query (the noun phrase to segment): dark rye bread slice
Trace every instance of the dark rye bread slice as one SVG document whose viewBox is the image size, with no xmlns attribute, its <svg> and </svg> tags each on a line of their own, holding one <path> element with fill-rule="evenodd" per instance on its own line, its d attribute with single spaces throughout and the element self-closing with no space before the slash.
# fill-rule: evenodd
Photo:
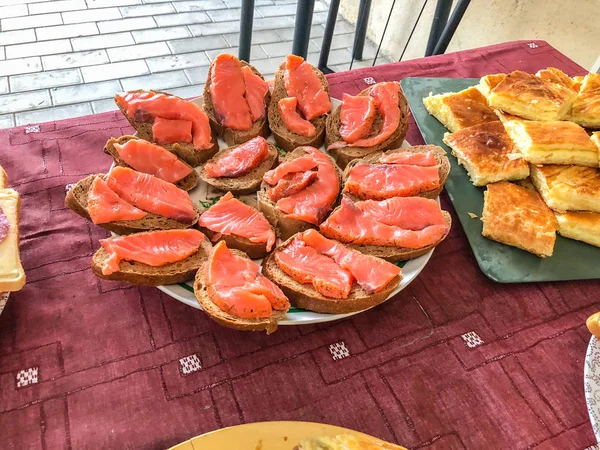
<svg viewBox="0 0 600 450">
<path fill-rule="evenodd" d="M 112 156 L 116 165 L 136 169 L 130 166 L 121 159 L 118 152 L 114 146 L 116 144 L 122 145 L 131 140 L 142 140 L 134 136 L 125 135 L 118 138 L 112 138 L 108 140 L 104 148 L 104 152 Z M 184 161 L 181 161 L 193 170 L 188 176 L 174 184 L 179 188 L 188 191 L 197 186 L 199 179 L 199 177 L 195 170 Z"/>
<path fill-rule="evenodd" d="M 337 149 L 328 150 L 341 168 L 345 168 L 349 162 L 355 159 L 362 158 L 374 152 L 387 150 L 400 147 L 407 133 L 409 117 L 407 101 L 401 89 L 398 90 L 398 104 L 400 111 L 400 121 L 398 127 L 391 136 L 378 145 L 369 147 L 354 147 L 350 145 Z M 326 148 L 335 142 L 343 141 L 342 137 L 339 130 L 341 124 L 340 120 L 341 104 L 327 117 L 325 144 Z M 381 129 L 383 121 L 382 117 L 377 110 L 373 127 L 373 131 L 369 137 L 376 135 Z M 368 96 L 374 85 L 360 92 L 358 95 Z"/>
<path fill-rule="evenodd" d="M 197 301 L 205 312 L 216 322 L 224 326 L 238 330 L 249 331 L 266 331 L 268 335 L 276 330 L 278 326 L 278 322 L 286 316 L 287 311 L 278 311 L 274 310 L 272 315 L 268 318 L 248 319 L 240 318 L 221 310 L 210 298 L 207 291 L 207 287 L 204 283 L 204 275 L 206 267 L 206 260 L 196 274 L 194 285 L 194 291 Z M 239 250 L 231 249 L 232 253 L 238 256 L 247 257 L 245 253 Z"/>
<path fill-rule="evenodd" d="M 278 146 L 289 152 L 300 146 L 310 146 L 318 148 L 323 144 L 325 137 L 325 133 L 327 114 L 317 117 L 310 121 L 315 126 L 316 132 L 315 136 L 311 137 L 302 136 L 292 132 L 284 125 L 278 105 L 279 100 L 288 96 L 285 86 L 284 75 L 286 62 L 283 62 L 275 74 L 274 81 L 274 86 L 268 111 L 269 125 Z M 313 66 L 310 66 L 317 75 L 320 80 L 323 87 L 329 95 L 329 90 L 327 81 L 322 72 Z"/>
<path fill-rule="evenodd" d="M 203 94 L 203 108 L 209 118 L 211 127 L 215 133 L 225 141 L 227 145 L 232 146 L 238 145 L 251 139 L 257 136 L 262 136 L 266 138 L 269 134 L 269 126 L 266 111 L 264 116 L 258 120 L 254 122 L 249 130 L 241 131 L 228 128 L 220 124 L 213 104 L 212 94 L 210 90 L 212 70 L 214 63 L 210 66 Z M 253 73 L 257 75 L 264 80 L 264 78 L 258 70 L 244 61 L 241 61 L 241 67 L 249 66 Z M 265 94 L 265 104 L 268 108 L 271 100 L 271 95 L 269 91 Z"/>
<path fill-rule="evenodd" d="M 268 143 L 269 157 L 250 172 L 238 177 L 226 177 L 216 178 L 212 177 L 207 174 L 204 165 L 200 171 L 200 177 L 207 183 L 223 191 L 229 191 L 236 195 L 250 194 L 257 191 L 260 187 L 264 174 L 278 163 L 278 153 L 277 149 L 272 143 Z M 214 162 L 226 155 L 238 146 L 233 146 L 220 151 L 207 162 Z"/>
<path fill-rule="evenodd" d="M 97 225 L 100 227 L 120 235 L 125 235 L 145 231 L 172 229 L 184 229 L 189 228 L 197 223 L 199 215 L 199 208 L 195 205 L 193 206 L 197 213 L 192 223 L 184 223 L 152 213 L 148 213 L 144 218 L 137 220 L 128 220 L 111 222 Z M 87 208 L 89 190 L 95 177 L 104 177 L 104 174 L 95 174 L 87 177 L 79 181 L 67 194 L 65 200 L 65 206 L 84 218 L 91 221 Z"/>
<path fill-rule="evenodd" d="M 204 239 L 197 252 L 185 259 L 177 262 L 157 267 L 150 266 L 142 263 L 122 260 L 119 264 L 119 270 L 109 275 L 102 274 L 102 269 L 108 256 L 105 250 L 101 248 L 93 255 L 91 267 L 96 276 L 103 279 L 127 282 L 131 284 L 140 285 L 157 286 L 181 283 L 193 279 L 196 273 L 208 257 L 212 246 L 208 239 Z"/>
<path fill-rule="evenodd" d="M 261 185 L 261 189 L 257 192 L 257 200 L 258 210 L 262 212 L 275 230 L 278 237 L 285 240 L 298 232 L 304 231 L 310 228 L 316 228 L 315 225 L 301 220 L 290 218 L 285 214 L 276 208 L 276 202 L 271 201 L 268 194 L 272 187 L 263 181 Z M 289 161 L 300 157 L 307 154 L 301 148 L 297 148 L 285 156 L 282 162 Z M 341 172 L 331 157 L 330 158 L 333 165 L 338 171 L 341 187 Z"/>
<path fill-rule="evenodd" d="M 195 167 L 201 164 L 210 158 L 219 150 L 219 146 L 217 136 L 211 128 L 212 140 L 213 146 L 208 149 L 195 149 L 192 143 L 183 142 L 164 145 L 163 146 L 177 155 L 181 159 L 191 166 Z M 128 115 L 124 108 L 117 102 L 115 96 L 115 102 L 120 110 L 135 130 L 139 138 L 155 143 L 153 136 L 152 128 L 154 121 L 153 117 L 143 121 L 138 121 Z M 134 93 L 141 92 L 150 92 L 158 94 L 164 94 L 173 97 L 177 97 L 168 93 L 154 90 L 133 90 L 128 92 Z"/>
<path fill-rule="evenodd" d="M 441 147 L 433 145 L 423 145 L 404 148 L 400 148 L 383 152 L 378 152 L 370 154 L 363 158 L 351 161 L 346 167 L 343 173 L 343 177 L 344 187 L 349 174 L 352 168 L 357 165 L 362 163 L 371 164 L 377 164 L 380 158 L 383 154 L 387 155 L 401 153 L 426 153 L 430 151 L 434 153 L 436 161 L 439 166 L 439 171 L 440 187 L 436 189 L 424 192 L 417 195 L 425 198 L 436 199 L 441 193 L 450 172 L 450 163 L 445 152 Z M 367 194 L 359 200 L 370 199 Z M 354 200 L 357 198 L 353 195 L 347 194 Z"/>
<path fill-rule="evenodd" d="M 255 243 L 244 237 L 235 235 L 227 235 L 223 234 L 219 239 L 214 239 L 217 233 L 207 228 L 199 226 L 199 228 L 211 241 L 215 243 L 222 240 L 224 241 L 229 249 L 237 249 L 247 254 L 252 259 L 260 259 L 265 257 L 269 253 L 266 248 L 266 243 Z"/>
<path fill-rule="evenodd" d="M 401 280 L 401 275 L 397 276 L 380 291 L 372 294 L 368 293 L 355 282 L 347 299 L 338 299 L 327 297 L 315 290 L 311 284 L 303 284 L 298 282 L 281 270 L 277 264 L 274 256 L 278 250 L 285 248 L 293 240 L 292 236 L 263 261 L 262 270 L 263 275 L 278 285 L 290 301 L 293 306 L 321 313 L 341 314 L 364 310 L 384 302 L 398 286 Z"/>
</svg>

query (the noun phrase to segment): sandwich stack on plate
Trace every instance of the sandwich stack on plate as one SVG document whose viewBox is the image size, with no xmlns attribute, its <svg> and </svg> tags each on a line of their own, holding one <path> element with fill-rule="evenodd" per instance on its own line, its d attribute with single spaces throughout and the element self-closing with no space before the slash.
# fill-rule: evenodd
<svg viewBox="0 0 600 450">
<path fill-rule="evenodd" d="M 517 71 L 507 74 L 493 74 L 482 77 L 478 85 L 459 92 L 428 96 L 422 100 L 427 110 L 449 130 L 444 139 L 459 163 L 464 166 L 475 186 L 486 186 L 482 218 L 484 236 L 502 243 L 520 248 L 542 257 L 552 256 L 557 232 L 565 237 L 600 247 L 600 132 L 594 130 L 600 129 L 600 75 L 590 73 L 584 77 L 570 77 L 558 69 L 549 67 L 534 74 Z"/>
</svg>

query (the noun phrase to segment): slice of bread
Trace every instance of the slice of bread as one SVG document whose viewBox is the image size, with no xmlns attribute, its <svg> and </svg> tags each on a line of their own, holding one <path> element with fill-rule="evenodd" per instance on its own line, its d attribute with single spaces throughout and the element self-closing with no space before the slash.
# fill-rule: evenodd
<svg viewBox="0 0 600 450">
<path fill-rule="evenodd" d="M 102 270 L 108 257 L 107 252 L 101 247 L 93 256 L 91 265 L 93 273 L 98 277 L 103 279 L 127 282 L 131 284 L 140 285 L 157 286 L 181 283 L 193 279 L 198 270 L 208 257 L 212 246 L 208 239 L 204 239 L 198 251 L 183 260 L 165 265 L 156 267 L 133 261 L 128 261 L 122 260 L 119 265 L 119 270 L 109 275 L 103 275 Z"/>
<path fill-rule="evenodd" d="M 278 326 L 278 322 L 286 316 L 287 311 L 281 311 L 273 310 L 273 314 L 269 318 L 246 319 L 240 318 L 221 310 L 210 298 L 207 291 L 207 287 L 204 283 L 204 276 L 206 261 L 205 260 L 195 276 L 194 291 L 197 301 L 205 312 L 216 322 L 224 326 L 238 330 L 251 331 L 265 331 L 269 334 L 275 331 Z M 231 252 L 236 255 L 243 257 L 248 255 L 239 250 L 232 249 Z"/>
<path fill-rule="evenodd" d="M 98 226 L 120 235 L 124 235 L 144 231 L 172 229 L 182 229 L 189 228 L 196 224 L 199 216 L 199 208 L 195 205 L 193 206 L 197 213 L 193 223 L 183 223 L 157 214 L 149 213 L 143 218 L 138 220 L 129 220 L 98 224 Z M 104 174 L 95 174 L 87 177 L 79 181 L 68 193 L 65 199 L 65 206 L 84 218 L 91 221 L 87 208 L 88 202 L 88 192 L 95 177 L 104 177 Z"/>
<path fill-rule="evenodd" d="M 6 189 L 8 186 L 8 178 L 6 173 L 4 169 L 0 165 L 0 189 Z"/>
<path fill-rule="evenodd" d="M 287 215 L 276 208 L 276 203 L 269 198 L 268 193 L 272 187 L 266 183 L 262 181 L 261 188 L 257 193 L 257 200 L 258 210 L 262 212 L 276 231 L 277 236 L 284 240 L 299 232 L 304 231 L 310 228 L 317 228 L 313 224 L 300 220 L 288 217 Z M 298 158 L 307 154 L 300 148 L 298 148 L 293 151 L 288 153 L 284 158 L 282 162 L 284 162 Z M 341 172 L 338 168 L 340 179 L 340 187 L 341 185 Z M 333 165 L 337 168 L 336 164 L 330 156 Z"/>
<path fill-rule="evenodd" d="M 104 148 L 104 152 L 112 156 L 116 165 L 136 169 L 130 166 L 121 159 L 118 152 L 114 146 L 116 144 L 122 145 L 131 140 L 140 139 L 134 136 L 125 135 L 118 138 L 112 138 L 108 140 Z M 178 188 L 188 191 L 197 186 L 199 179 L 199 177 L 196 171 L 184 161 L 181 161 L 191 168 L 192 172 L 187 176 L 175 184 Z"/>
<path fill-rule="evenodd" d="M 266 249 L 266 243 L 255 243 L 244 237 L 235 235 L 226 235 L 224 234 L 216 241 L 223 240 L 229 249 L 237 249 L 247 254 L 249 258 L 254 260 L 264 258 L 269 253 Z M 212 242 L 217 233 L 205 227 L 198 227 Z"/>
<path fill-rule="evenodd" d="M 400 276 L 395 277 L 386 287 L 377 293 L 369 294 L 355 282 L 347 299 L 340 299 L 327 297 L 315 290 L 312 285 L 299 283 L 280 269 L 276 262 L 274 255 L 277 251 L 283 249 L 292 241 L 292 236 L 263 261 L 262 270 L 263 275 L 278 285 L 291 302 L 292 306 L 322 313 L 342 314 L 364 310 L 384 302 L 398 286 L 401 280 Z"/>
<path fill-rule="evenodd" d="M 278 153 L 277 149 L 272 143 L 268 143 L 269 157 L 250 172 L 238 177 L 231 177 L 213 178 L 206 173 L 204 165 L 200 171 L 200 177 L 207 183 L 223 191 L 229 191 L 236 195 L 250 194 L 257 191 L 260 187 L 264 174 L 278 163 Z M 232 149 L 238 146 L 233 146 L 220 151 L 209 160 L 209 162 L 215 162 L 220 158 L 228 154 Z"/>
<path fill-rule="evenodd" d="M 311 137 L 303 136 L 292 132 L 287 128 L 283 122 L 278 104 L 279 100 L 283 98 L 289 97 L 285 88 L 284 75 L 286 63 L 284 60 L 275 74 L 274 81 L 274 87 L 268 112 L 270 127 L 278 146 L 289 152 L 300 146 L 310 146 L 318 148 L 323 144 L 325 137 L 327 114 L 317 117 L 310 121 L 315 126 L 316 132 L 315 136 Z M 329 95 L 328 83 L 322 72 L 312 65 L 311 67 L 321 81 L 323 87 Z"/>
<path fill-rule="evenodd" d="M 379 159 L 383 154 L 410 153 L 426 153 L 430 151 L 434 153 L 437 162 L 439 166 L 440 187 L 436 189 L 420 193 L 418 196 L 435 199 L 440 195 L 450 172 L 450 163 L 445 152 L 441 147 L 433 145 L 424 145 L 420 146 L 415 146 L 407 148 L 400 148 L 383 152 L 379 152 L 373 153 L 361 159 L 357 159 L 350 162 L 346 167 L 343 173 L 343 180 L 344 184 L 352 168 L 356 165 L 361 163 L 374 164 L 378 163 Z M 354 200 L 354 196 L 347 194 Z"/>
<path fill-rule="evenodd" d="M 213 145 L 211 148 L 202 150 L 194 148 L 193 143 L 183 142 L 164 145 L 164 147 L 176 154 L 181 159 L 191 166 L 195 167 L 201 164 L 210 158 L 219 150 L 219 146 L 216 133 L 212 129 L 212 139 Z M 118 107 L 125 117 L 136 131 L 138 137 L 154 143 L 152 127 L 154 122 L 154 118 L 148 121 L 140 122 L 129 116 L 124 108 L 116 102 Z M 149 92 L 175 97 L 169 93 L 153 90 L 149 90 Z M 132 90 L 131 93 L 142 92 L 148 92 L 143 90 Z"/>
<path fill-rule="evenodd" d="M 254 122 L 249 130 L 241 131 L 228 128 L 220 124 L 217 118 L 213 103 L 212 95 L 210 90 L 212 70 L 214 63 L 210 66 L 203 94 L 203 108 L 209 118 L 212 130 L 225 141 L 228 146 L 234 146 L 245 142 L 257 136 L 262 136 L 266 138 L 269 134 L 269 127 L 268 118 L 266 112 L 264 116 L 258 120 Z M 264 79 L 261 73 L 251 65 L 241 60 L 241 67 L 249 66 L 253 73 Z M 271 100 L 271 95 L 268 91 L 265 97 L 265 104 L 268 106 Z"/>
<path fill-rule="evenodd" d="M 24 285 L 26 281 L 26 276 L 20 259 L 19 240 L 20 207 L 21 205 L 19 193 L 12 188 L 0 189 L 0 211 L 2 211 L 4 225 L 8 225 L 5 236 L 0 242 L 0 292 L 11 292 L 20 290 Z"/>
<path fill-rule="evenodd" d="M 400 111 L 400 121 L 398 127 L 391 136 L 381 143 L 375 146 L 367 147 L 354 147 L 350 145 L 329 151 L 341 168 L 345 168 L 349 162 L 355 159 L 362 158 L 374 152 L 397 148 L 401 146 L 407 133 L 409 116 L 408 111 L 408 103 L 401 89 L 398 90 L 398 104 Z M 342 105 L 339 105 L 329 116 L 327 119 L 325 144 L 326 148 L 335 142 L 344 141 L 339 131 L 341 124 L 340 117 Z M 378 133 L 381 128 L 383 121 L 381 114 L 377 110 L 373 127 L 373 131 L 370 137 Z M 368 96 L 374 85 L 360 92 L 358 95 Z"/>
</svg>

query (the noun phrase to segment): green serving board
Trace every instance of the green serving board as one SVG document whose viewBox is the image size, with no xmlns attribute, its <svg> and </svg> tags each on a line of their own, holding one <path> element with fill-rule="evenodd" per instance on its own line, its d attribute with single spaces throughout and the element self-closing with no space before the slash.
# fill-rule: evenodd
<svg viewBox="0 0 600 450">
<path fill-rule="evenodd" d="M 459 91 L 478 83 L 478 79 L 432 78 L 405 78 L 400 83 L 406 96 L 416 122 L 426 143 L 440 146 L 446 150 L 451 164 L 451 171 L 445 186 L 479 265 L 485 275 L 497 282 L 506 283 L 591 279 L 600 278 L 600 248 L 577 241 L 557 236 L 553 257 L 541 258 L 520 249 L 495 242 L 482 236 L 482 223 L 479 219 L 483 209 L 483 188 L 473 186 L 464 168 L 460 166 L 448 147 L 441 141 L 446 130 L 439 121 L 429 114 L 423 104 L 422 99 L 431 93 L 436 94 Z M 478 218 L 471 218 L 468 213 L 475 213 Z"/>
</svg>

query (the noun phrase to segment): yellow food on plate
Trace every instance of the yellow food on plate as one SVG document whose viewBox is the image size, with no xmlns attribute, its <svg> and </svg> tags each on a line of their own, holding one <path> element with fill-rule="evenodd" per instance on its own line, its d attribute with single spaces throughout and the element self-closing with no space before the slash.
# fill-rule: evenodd
<svg viewBox="0 0 600 450">
<path fill-rule="evenodd" d="M 19 236 L 18 227 L 20 200 L 19 195 L 15 190 L 6 188 L 0 190 L 0 292 L 13 292 L 21 289 L 25 283 L 25 274 L 20 260 L 19 247 Z"/>
<path fill-rule="evenodd" d="M 456 93 L 449 93 L 437 95 L 430 95 L 422 100 L 428 112 L 438 119 L 447 129 L 453 132 L 475 125 L 486 122 L 497 121 L 498 119 L 494 112 L 488 105 L 485 97 L 476 87 L 471 87 Z"/>
<path fill-rule="evenodd" d="M 372 439 L 346 434 L 342 434 L 332 437 L 318 437 L 303 439 L 296 448 L 298 450 L 406 450 L 406 448 L 398 445 L 393 444 L 376 439 Z"/>
<path fill-rule="evenodd" d="M 557 223 L 553 213 L 546 205 L 537 192 L 508 182 L 490 183 L 484 193 L 484 205 L 482 217 L 483 227 L 482 235 L 490 239 L 528 251 L 542 258 L 552 256 L 556 238 Z"/>
<path fill-rule="evenodd" d="M 516 120 L 527 120 L 520 117 L 505 112 L 498 109 L 493 110 L 499 119 L 503 124 L 509 121 Z"/>
<path fill-rule="evenodd" d="M 595 144 L 598 149 L 600 155 L 600 132 L 593 132 L 590 138 L 593 143 Z M 599 157 L 600 159 L 600 156 Z M 600 162 L 599 163 L 600 165 Z"/>
<path fill-rule="evenodd" d="M 600 339 L 600 312 L 598 312 L 593 314 L 586 320 L 586 324 L 590 333 L 596 337 L 598 339 Z"/>
<path fill-rule="evenodd" d="M 537 166 L 531 165 L 531 178 L 538 191 L 548 206 L 557 212 L 576 211 L 588 211 L 600 213 L 600 171 L 596 168 L 577 166 L 551 165 Z"/>
<path fill-rule="evenodd" d="M 559 69 L 552 67 L 548 67 L 548 68 L 540 70 L 535 75 L 540 78 L 544 81 L 559 84 L 564 86 L 576 92 L 578 91 L 578 88 L 575 88 L 577 82 Z"/>
<path fill-rule="evenodd" d="M 6 173 L 2 167 L 0 165 L 0 189 L 4 189 L 8 187 L 8 178 Z"/>
<path fill-rule="evenodd" d="M 578 92 L 580 89 L 582 84 L 585 77 L 586 76 L 575 76 L 571 79 L 573 79 L 574 84 L 573 86 L 574 90 Z"/>
<path fill-rule="evenodd" d="M 577 97 L 574 101 L 569 115 L 569 119 L 587 128 L 600 128 L 600 74 L 592 73 L 588 73 L 583 80 Z"/>
<path fill-rule="evenodd" d="M 481 78 L 479 83 L 476 88 L 487 98 L 492 90 L 502 81 L 506 78 L 507 74 L 499 73 L 497 74 L 490 74 L 485 76 Z"/>
<path fill-rule="evenodd" d="M 598 213 L 581 211 L 577 212 L 555 213 L 559 228 L 558 231 L 564 237 L 577 240 L 596 246 L 600 247 L 600 214 Z"/>
<path fill-rule="evenodd" d="M 517 148 L 526 160 L 534 164 L 570 164 L 594 167 L 598 167 L 598 149 L 584 129 L 575 123 L 567 121 L 517 121 L 511 120 L 504 124 L 505 129 Z"/>
<path fill-rule="evenodd" d="M 527 163 L 513 145 L 501 122 L 497 121 L 476 125 L 451 134 L 446 134 L 443 139 L 444 143 L 449 146 L 461 165 L 465 167 L 474 185 L 481 186 L 503 180 L 516 180 L 526 178 L 529 174 L 529 167 Z"/>
</svg>

